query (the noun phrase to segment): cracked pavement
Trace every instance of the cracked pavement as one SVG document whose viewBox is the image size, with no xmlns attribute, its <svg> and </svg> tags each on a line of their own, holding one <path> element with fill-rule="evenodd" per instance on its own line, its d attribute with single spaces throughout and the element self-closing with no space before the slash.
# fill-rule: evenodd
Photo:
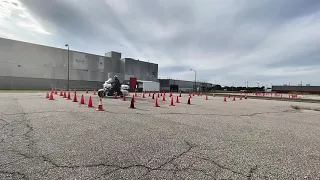
<svg viewBox="0 0 320 180">
<path fill-rule="evenodd" d="M 106 111 L 98 112 L 93 108 L 89 108 L 56 95 L 54 101 L 50 101 L 44 98 L 46 94 L 38 93 L 2 93 L 0 99 L 0 179 L 102 179 L 202 179 L 320 179 L 320 112 L 291 109 L 291 105 L 311 105 L 299 103 L 256 100 L 250 99 L 232 102 L 231 97 L 225 104 L 222 97 L 209 97 L 208 101 L 204 101 L 204 96 L 195 96 L 191 98 L 191 105 L 186 105 L 187 99 L 186 95 L 180 99 L 180 103 L 173 107 L 169 106 L 170 99 L 164 102 L 159 100 L 160 108 L 153 107 L 153 100 L 149 97 L 144 98 L 140 96 L 136 98 L 135 109 L 128 109 L 130 102 L 117 99 L 103 98 L 103 106 Z M 97 106 L 98 98 L 93 95 L 93 104 Z M 87 102 L 89 95 L 85 94 Z M 311 106 L 320 106 L 315 103 Z"/>
</svg>

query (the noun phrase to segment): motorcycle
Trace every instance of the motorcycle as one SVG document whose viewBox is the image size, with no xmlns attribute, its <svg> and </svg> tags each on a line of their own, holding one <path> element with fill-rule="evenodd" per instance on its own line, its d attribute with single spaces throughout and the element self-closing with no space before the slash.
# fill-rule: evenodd
<svg viewBox="0 0 320 180">
<path fill-rule="evenodd" d="M 98 91 L 98 95 L 101 99 L 102 98 L 106 96 L 114 96 L 115 91 L 115 87 L 113 86 L 116 86 L 112 84 L 112 78 L 109 78 L 103 85 L 103 89 L 99 89 Z M 117 89 L 121 89 L 117 92 L 117 96 L 119 96 L 121 97 L 129 95 L 129 86 L 127 85 L 123 85 L 123 83 L 120 87 L 120 88 L 118 87 Z"/>
</svg>

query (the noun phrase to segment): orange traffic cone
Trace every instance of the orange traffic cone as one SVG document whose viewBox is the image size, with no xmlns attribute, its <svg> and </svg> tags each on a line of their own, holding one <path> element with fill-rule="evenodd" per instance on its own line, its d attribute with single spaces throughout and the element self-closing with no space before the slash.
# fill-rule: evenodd
<svg viewBox="0 0 320 180">
<path fill-rule="evenodd" d="M 47 98 L 49 98 L 49 94 L 47 90 L 46 97 Z"/>
<path fill-rule="evenodd" d="M 134 102 L 134 96 L 133 96 L 130 103 L 130 107 L 128 108 L 135 109 Z"/>
<path fill-rule="evenodd" d="M 86 106 L 90 107 L 94 107 L 92 103 L 92 97 L 90 96 L 89 98 L 88 105 Z"/>
<path fill-rule="evenodd" d="M 77 92 L 75 87 L 74 92 L 75 94 Z"/>
<path fill-rule="evenodd" d="M 179 97 L 183 97 L 181 95 L 181 91 L 179 94 Z"/>
<path fill-rule="evenodd" d="M 208 100 L 208 96 L 207 94 L 205 100 Z"/>
<path fill-rule="evenodd" d="M 86 90 L 86 93 L 88 93 L 88 90 Z"/>
<path fill-rule="evenodd" d="M 60 90 L 60 96 L 63 96 L 63 92 L 64 91 Z"/>
<path fill-rule="evenodd" d="M 157 96 L 159 99 L 160 95 L 159 92 Z"/>
<path fill-rule="evenodd" d="M 230 94 L 228 94 L 228 98 L 230 98 Z"/>
<path fill-rule="evenodd" d="M 170 106 L 176 106 L 174 104 L 174 100 L 172 95 L 171 98 Z"/>
<path fill-rule="evenodd" d="M 121 100 L 126 101 L 126 97 L 127 96 L 123 95 L 123 99 Z"/>
<path fill-rule="evenodd" d="M 82 94 L 80 102 L 80 104 L 85 104 L 84 95 Z"/>
<path fill-rule="evenodd" d="M 71 100 L 70 90 L 69 92 L 68 90 L 68 93 L 67 100 Z"/>
<path fill-rule="evenodd" d="M 166 98 L 165 97 L 167 96 L 163 95 L 162 101 L 166 101 Z"/>
<path fill-rule="evenodd" d="M 114 99 L 118 99 L 117 92 L 114 92 Z"/>
<path fill-rule="evenodd" d="M 54 100 L 53 96 L 53 92 L 51 92 L 50 95 L 49 100 Z"/>
<path fill-rule="evenodd" d="M 158 96 L 155 100 L 154 107 L 160 107 L 158 103 Z"/>
<path fill-rule="evenodd" d="M 137 97 L 137 93 L 135 93 L 135 97 Z"/>
<path fill-rule="evenodd" d="M 150 91 L 148 96 L 151 97 Z"/>
<path fill-rule="evenodd" d="M 236 99 L 234 95 L 233 97 L 233 101 L 236 101 Z"/>
<path fill-rule="evenodd" d="M 172 97 L 172 91 L 170 91 L 170 93 L 169 97 Z"/>
<path fill-rule="evenodd" d="M 75 92 L 74 94 L 74 98 L 72 102 L 79 102 L 77 100 L 77 96 Z"/>
<path fill-rule="evenodd" d="M 63 98 L 67 98 L 66 91 L 64 91 Z"/>
<path fill-rule="evenodd" d="M 239 100 L 242 100 L 242 97 L 241 94 Z"/>
<path fill-rule="evenodd" d="M 152 99 L 155 99 L 154 95 L 156 94 L 153 94 L 152 97 Z"/>
<path fill-rule="evenodd" d="M 94 94 L 92 95 L 96 95 L 96 90 L 94 88 Z"/>
<path fill-rule="evenodd" d="M 55 94 L 59 94 L 57 92 L 57 89 L 55 89 Z"/>
<path fill-rule="evenodd" d="M 191 103 L 191 97 L 189 97 L 187 103 L 189 106 Z"/>
<path fill-rule="evenodd" d="M 227 102 L 226 98 L 227 99 L 225 96 L 223 102 Z"/>
<path fill-rule="evenodd" d="M 145 94 L 144 92 L 142 97 L 145 98 Z"/>
<path fill-rule="evenodd" d="M 176 103 L 180 103 L 179 100 L 179 96 L 177 96 L 176 99 Z"/>
<path fill-rule="evenodd" d="M 104 111 L 102 104 L 102 99 L 100 97 L 98 106 L 96 110 L 99 111 Z M 90 97 L 91 99 L 91 96 Z"/>
</svg>

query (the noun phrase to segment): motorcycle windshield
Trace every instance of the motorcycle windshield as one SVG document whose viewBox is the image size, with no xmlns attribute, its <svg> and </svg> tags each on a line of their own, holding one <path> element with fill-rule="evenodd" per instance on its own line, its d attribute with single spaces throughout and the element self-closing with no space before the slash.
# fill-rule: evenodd
<svg viewBox="0 0 320 180">
<path fill-rule="evenodd" d="M 110 84 L 112 82 L 112 78 L 110 78 L 104 83 Z"/>
</svg>

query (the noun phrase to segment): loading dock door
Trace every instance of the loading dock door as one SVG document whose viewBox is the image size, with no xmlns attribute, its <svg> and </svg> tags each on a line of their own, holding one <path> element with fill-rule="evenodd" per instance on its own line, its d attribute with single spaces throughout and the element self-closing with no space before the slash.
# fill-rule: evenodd
<svg viewBox="0 0 320 180">
<path fill-rule="evenodd" d="M 177 92 L 179 91 L 179 86 L 177 85 L 170 85 L 170 91 Z"/>
</svg>

